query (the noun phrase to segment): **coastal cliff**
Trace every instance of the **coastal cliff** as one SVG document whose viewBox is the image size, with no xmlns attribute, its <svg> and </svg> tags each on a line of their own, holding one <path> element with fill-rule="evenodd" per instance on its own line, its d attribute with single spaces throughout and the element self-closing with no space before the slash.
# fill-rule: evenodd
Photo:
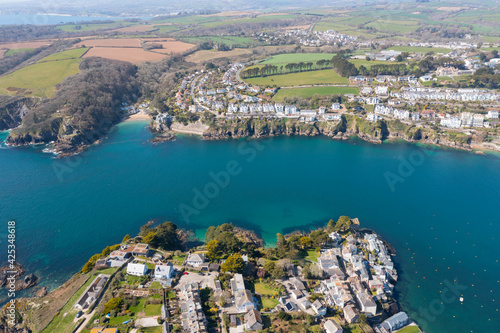
<svg viewBox="0 0 500 333">
<path fill-rule="evenodd" d="M 24 117 L 39 101 L 38 99 L 25 97 L 16 97 L 12 96 L 0 95 L 0 131 L 9 129 L 14 128 L 20 125 Z"/>
<path fill-rule="evenodd" d="M 355 135 L 365 141 L 377 144 L 381 144 L 384 140 L 399 139 L 411 142 L 419 142 L 450 147 L 455 149 L 472 150 L 472 137 L 465 134 L 418 127 L 411 125 L 405 124 L 398 120 L 383 120 L 375 122 L 371 122 L 363 118 L 351 115 L 343 115 L 340 121 L 334 122 L 326 122 L 304 123 L 296 119 L 284 118 L 276 118 L 270 119 L 260 118 L 232 119 L 212 124 L 208 130 L 203 133 L 202 138 L 208 140 L 215 140 L 246 137 L 259 138 L 282 135 L 293 136 L 293 135 L 310 136 L 326 135 L 335 139 L 346 140 Z"/>
</svg>

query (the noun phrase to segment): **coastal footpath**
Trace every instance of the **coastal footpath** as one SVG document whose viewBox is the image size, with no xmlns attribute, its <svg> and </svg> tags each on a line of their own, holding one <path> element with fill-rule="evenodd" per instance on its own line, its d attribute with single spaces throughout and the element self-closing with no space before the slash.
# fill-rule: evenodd
<svg viewBox="0 0 500 333">
<path fill-rule="evenodd" d="M 248 331 L 271 332 L 293 331 L 310 333 L 353 331 L 390 333 L 403 328 L 409 332 L 420 332 L 419 326 L 410 319 L 393 294 L 399 276 L 393 260 L 396 251 L 373 231 L 360 228 L 359 220 L 343 216 L 336 221 L 330 220 L 325 227 L 309 231 L 297 231 L 287 235 L 277 234 L 276 246 L 264 248 L 264 242 L 255 233 L 227 224 L 208 227 L 203 243 L 169 221 L 158 225 L 147 223 L 136 237 L 125 236 L 121 243 L 106 247 L 103 251 L 92 256 L 82 269 L 67 282 L 47 295 L 31 298 L 21 298 L 16 301 L 15 325 L 9 325 L 7 307 L 3 307 L 0 319 L 0 329 L 6 333 L 59 332 L 125 332 L 154 332 L 217 332 Z"/>
</svg>

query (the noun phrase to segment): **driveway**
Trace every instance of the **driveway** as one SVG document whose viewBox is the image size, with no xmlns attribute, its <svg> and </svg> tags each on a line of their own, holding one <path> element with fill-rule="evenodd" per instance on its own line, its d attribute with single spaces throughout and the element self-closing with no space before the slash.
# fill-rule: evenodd
<svg viewBox="0 0 500 333">
<path fill-rule="evenodd" d="M 159 317 L 155 316 L 157 317 L 140 318 L 135 321 L 135 326 L 149 327 L 160 326 L 158 323 L 157 318 Z"/>
</svg>

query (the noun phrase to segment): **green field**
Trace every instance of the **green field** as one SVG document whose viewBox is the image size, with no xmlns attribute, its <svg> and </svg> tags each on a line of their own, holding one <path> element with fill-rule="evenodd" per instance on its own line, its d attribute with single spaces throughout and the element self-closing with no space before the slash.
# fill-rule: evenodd
<svg viewBox="0 0 500 333">
<path fill-rule="evenodd" d="M 418 22 L 409 20 L 387 20 L 379 19 L 368 24 L 365 26 L 373 28 L 379 31 L 385 31 L 399 33 L 404 33 L 402 34 L 413 32 L 419 28 Z"/>
<path fill-rule="evenodd" d="M 263 77 L 259 77 L 246 79 L 247 82 L 254 85 L 263 86 L 274 86 L 278 87 L 295 86 L 319 84 L 349 84 L 348 79 L 342 77 L 330 69 L 331 70 L 323 70 L 286 74 Z"/>
<path fill-rule="evenodd" d="M 34 50 L 34 48 L 23 48 L 21 49 L 10 49 L 5 52 L 4 56 L 9 56 L 20 53 L 28 51 Z"/>
<path fill-rule="evenodd" d="M 78 310 L 72 308 L 75 303 L 83 293 L 85 290 L 93 281 L 98 274 L 101 274 L 101 272 L 97 272 L 89 277 L 83 286 L 73 295 L 52 320 L 49 324 L 41 333 L 62 332 L 71 332 L 76 323 L 72 323 Z"/>
<path fill-rule="evenodd" d="M 160 33 L 167 33 L 181 29 L 178 26 L 174 25 L 156 25 L 158 26 L 153 26 L 158 29 L 157 32 Z"/>
<path fill-rule="evenodd" d="M 262 15 L 252 18 L 240 18 L 207 22 L 199 25 L 209 28 L 223 25 L 242 24 L 255 23 L 259 23 L 268 22 L 274 20 L 278 20 L 293 19 L 297 17 L 296 15 L 288 15 L 290 14 L 281 15 L 275 14 L 277 15 Z"/>
<path fill-rule="evenodd" d="M 283 101 L 287 97 L 299 97 L 308 98 L 313 96 L 316 94 L 321 96 L 325 96 L 337 94 L 358 94 L 360 90 L 356 87 L 312 87 L 308 88 L 302 88 L 284 89 L 280 89 L 277 93 L 273 98 L 274 100 L 279 102 Z"/>
<path fill-rule="evenodd" d="M 320 60 L 331 60 L 335 54 L 329 53 L 295 53 L 291 54 L 282 54 L 273 56 L 258 64 L 266 65 L 264 64 L 273 64 L 271 65 L 303 62 L 316 62 Z"/>
<path fill-rule="evenodd" d="M 372 60 L 368 61 L 364 59 L 349 59 L 349 61 L 355 65 L 358 69 L 361 66 L 363 66 L 369 69 L 374 65 L 386 65 L 395 64 L 394 62 L 386 61 L 382 61 Z"/>
<path fill-rule="evenodd" d="M 0 77 L 0 94 L 12 95 L 18 93 L 35 96 L 48 98 L 53 97 L 56 91 L 55 86 L 60 83 L 69 76 L 79 73 L 79 65 L 80 59 L 70 59 L 66 60 L 51 61 L 40 63 L 36 63 L 20 69 L 10 74 Z"/>
<path fill-rule="evenodd" d="M 182 38 L 181 41 L 194 44 L 199 43 L 210 41 L 216 44 L 224 44 L 228 46 L 238 46 L 245 47 L 259 45 L 260 43 L 247 37 L 235 36 L 203 36 L 199 37 Z"/>
<path fill-rule="evenodd" d="M 71 49 L 64 51 L 52 54 L 38 61 L 39 64 L 41 62 L 54 61 L 72 59 L 76 59 L 81 57 L 88 49 L 89 48 L 85 48 L 81 48 Z"/>
<path fill-rule="evenodd" d="M 135 25 L 139 25 L 137 23 L 124 21 L 113 21 L 115 22 L 99 23 L 86 23 L 82 22 L 77 24 L 68 24 L 57 26 L 58 29 L 68 32 L 81 31 L 104 30 L 108 30 L 121 28 Z M 105 20 L 105 18 L 102 19 Z"/>
<path fill-rule="evenodd" d="M 451 49 L 442 48 L 422 47 L 401 46 L 394 46 L 389 48 L 386 50 L 391 50 L 404 52 L 415 53 L 426 53 L 430 52 L 439 53 L 448 53 L 452 51 Z"/>
</svg>

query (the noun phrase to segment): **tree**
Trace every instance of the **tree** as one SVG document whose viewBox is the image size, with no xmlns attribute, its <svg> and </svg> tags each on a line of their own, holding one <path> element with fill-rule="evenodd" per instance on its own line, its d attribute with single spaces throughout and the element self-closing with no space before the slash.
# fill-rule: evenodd
<svg viewBox="0 0 500 333">
<path fill-rule="evenodd" d="M 128 242 L 128 240 L 132 237 L 128 234 L 126 235 L 125 235 L 122 241 L 122 243 L 124 243 Z"/>
<path fill-rule="evenodd" d="M 124 303 L 122 298 L 120 297 L 110 299 L 106 304 L 105 302 L 103 313 L 106 314 L 113 310 L 118 312 L 123 304 Z"/>
<path fill-rule="evenodd" d="M 219 243 L 217 240 L 213 239 L 207 245 L 207 249 L 208 251 L 207 256 L 210 261 L 214 261 L 218 259 L 219 257 Z"/>
<path fill-rule="evenodd" d="M 283 311 L 280 311 L 277 316 L 278 318 L 279 319 L 284 321 L 288 321 L 292 319 L 291 315 Z"/>
<path fill-rule="evenodd" d="M 311 247 L 312 243 L 312 242 L 310 238 L 306 236 L 300 238 L 300 243 L 303 249 L 307 249 L 307 248 Z"/>
<path fill-rule="evenodd" d="M 329 233 L 333 232 L 335 227 L 335 223 L 337 223 L 332 219 L 330 219 L 327 225 L 326 230 Z"/>
<path fill-rule="evenodd" d="M 152 231 L 150 231 L 147 235 L 143 237 L 142 242 L 153 246 L 155 236 L 156 236 L 156 232 Z"/>
<path fill-rule="evenodd" d="M 350 229 L 351 223 L 351 219 L 347 216 L 341 216 L 338 220 L 334 228 L 334 231 L 342 232 L 346 232 Z"/>
<path fill-rule="evenodd" d="M 243 271 L 244 263 L 242 257 L 239 253 L 235 253 L 235 254 L 230 255 L 222 265 L 220 269 L 224 272 L 228 272 L 240 273 Z"/>
</svg>

